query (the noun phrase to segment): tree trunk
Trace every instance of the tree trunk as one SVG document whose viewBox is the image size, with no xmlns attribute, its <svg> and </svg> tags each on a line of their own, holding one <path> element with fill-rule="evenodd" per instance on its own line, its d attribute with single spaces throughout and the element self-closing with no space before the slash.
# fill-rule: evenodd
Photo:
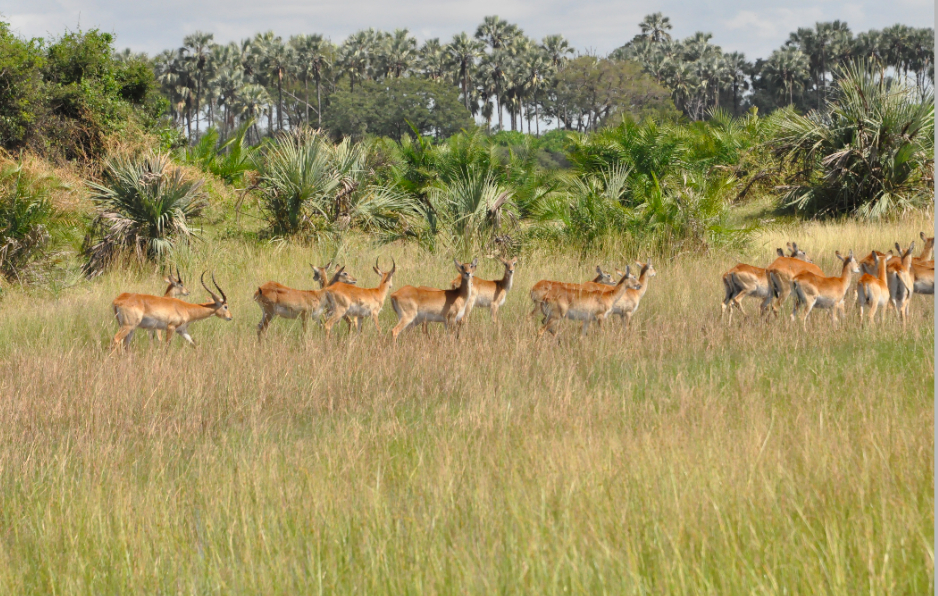
<svg viewBox="0 0 938 596">
<path fill-rule="evenodd" d="M 321 128 L 321 92 L 320 90 L 321 86 L 321 82 L 317 78 L 317 104 L 318 108 L 317 115 L 318 128 Z"/>
<path fill-rule="evenodd" d="M 496 101 L 496 105 L 498 113 L 498 117 L 499 131 L 503 130 L 503 124 L 502 107 L 500 101 L 500 95 L 496 93 L 495 97 Z"/>
<path fill-rule="evenodd" d="M 308 113 L 309 109 L 309 96 L 308 81 L 308 77 L 304 77 L 304 82 L 305 94 L 304 98 L 305 100 L 305 121 L 308 126 L 309 123 L 309 117 Z"/>
<path fill-rule="evenodd" d="M 278 78 L 277 82 L 278 92 L 278 104 L 277 108 L 278 131 L 283 131 L 282 106 L 282 70 L 278 68 Z"/>
<path fill-rule="evenodd" d="M 536 136 L 539 137 L 539 106 L 537 102 L 536 92 L 534 96 L 535 116 L 535 126 Z"/>
</svg>

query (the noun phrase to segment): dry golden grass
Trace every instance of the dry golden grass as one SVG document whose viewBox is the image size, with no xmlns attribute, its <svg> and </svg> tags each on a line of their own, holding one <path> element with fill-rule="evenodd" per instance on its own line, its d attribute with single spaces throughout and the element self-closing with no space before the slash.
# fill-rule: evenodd
<svg viewBox="0 0 938 596">
<path fill-rule="evenodd" d="M 261 310 L 250 300 L 257 285 L 269 280 L 311 288 L 308 262 L 329 260 L 308 250 L 226 241 L 199 245 L 186 263 L 194 300 L 204 295 L 195 278 L 203 267 L 214 268 L 236 318 L 229 324 L 215 318 L 192 326 L 197 351 L 177 343 L 163 351 L 138 332 L 129 356 L 106 358 L 116 327 L 108 304 L 119 291 L 162 291 L 156 276 L 117 271 L 54 298 L 10 292 L 0 308 L 0 591 L 6 593 L 505 593 L 920 594 L 933 589 L 933 454 L 934 310 L 931 300 L 915 296 L 910 329 L 903 334 L 891 312 L 886 325 L 862 328 L 851 306 L 845 326 L 833 329 L 824 311 L 812 314 L 806 334 L 798 325 L 737 317 L 731 324 L 720 323 L 721 273 L 736 263 L 730 254 L 655 262 L 658 271 L 628 333 L 615 323 L 580 340 L 576 324 L 565 322 L 559 338 L 536 343 L 527 290 L 538 278 L 585 280 L 596 263 L 623 267 L 624 255 L 587 257 L 538 254 L 523 257 L 497 329 L 484 311 L 475 313 L 460 342 L 434 328 L 430 340 L 411 330 L 392 345 L 393 310 L 386 304 L 380 334 L 368 325 L 361 337 L 326 340 L 318 327 L 303 337 L 298 321 L 274 320 L 263 346 L 254 341 Z M 814 224 L 765 235 L 743 260 L 764 266 L 783 242 L 794 238 L 826 271 L 835 272 L 833 250 L 865 251 L 915 239 L 931 221 L 906 221 L 882 226 Z M 348 267 L 363 286 L 375 285 L 374 258 L 397 258 L 396 285 L 443 285 L 454 276 L 450 259 L 405 248 L 375 250 L 362 245 L 349 249 Z M 484 261 L 478 275 L 495 277 L 502 266 Z"/>
</svg>

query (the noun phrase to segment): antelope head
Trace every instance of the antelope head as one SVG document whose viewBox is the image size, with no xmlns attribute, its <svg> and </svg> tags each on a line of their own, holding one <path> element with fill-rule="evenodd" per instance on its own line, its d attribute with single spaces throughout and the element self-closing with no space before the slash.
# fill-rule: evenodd
<svg viewBox="0 0 938 596">
<path fill-rule="evenodd" d="M 212 274 L 212 281 L 215 287 L 221 296 L 216 295 L 204 282 L 204 277 L 205 271 L 203 271 L 200 280 L 203 287 L 210 295 L 212 297 L 214 304 L 215 315 L 225 320 L 230 321 L 232 318 L 228 305 L 226 296 L 222 289 L 218 285 L 214 278 L 214 274 Z"/>
<path fill-rule="evenodd" d="M 189 291 L 185 286 L 178 269 L 178 264 L 176 267 L 176 273 L 175 278 L 171 272 L 163 277 L 163 281 L 169 284 L 170 287 L 167 293 L 173 296 L 189 296 Z M 169 290 L 173 290 L 170 293 Z"/>
</svg>

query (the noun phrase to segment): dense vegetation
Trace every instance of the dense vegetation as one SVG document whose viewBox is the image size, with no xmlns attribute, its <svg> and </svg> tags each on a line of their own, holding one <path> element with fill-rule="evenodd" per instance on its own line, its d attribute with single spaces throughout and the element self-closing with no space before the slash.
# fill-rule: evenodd
<svg viewBox="0 0 938 596">
<path fill-rule="evenodd" d="M 760 86 L 769 71 L 745 67 L 745 77 L 707 79 L 703 72 L 741 57 L 726 55 L 703 34 L 682 42 L 670 40 L 668 18 L 651 14 L 641 25 L 641 34 L 608 57 L 577 56 L 560 35 L 534 43 L 516 26 L 489 16 L 473 35 L 459 34 L 447 45 L 430 39 L 420 50 L 408 33 L 359 32 L 337 47 L 320 36 L 297 36 L 285 42 L 271 33 L 223 47 L 201 32 L 187 37 L 181 49 L 150 58 L 113 51 L 113 37 L 96 31 L 71 32 L 51 41 L 18 39 L 3 25 L 0 105 L 3 145 L 14 156 L 5 159 L 3 201 L 8 233 L 2 268 L 8 279 L 39 279 L 38 268 L 57 262 L 93 275 L 124 258 L 163 261 L 209 228 L 258 239 L 340 242 L 357 231 L 380 243 L 412 242 L 430 251 L 516 254 L 537 246 L 560 245 L 583 251 L 621 242 L 665 255 L 741 245 L 762 221 L 786 213 L 874 218 L 932 206 L 934 107 L 931 60 L 917 46 L 928 32 L 907 30 L 908 43 L 896 43 L 897 28 L 854 38 L 842 23 L 800 31 L 787 42 L 785 52 L 828 52 L 808 60 L 813 89 L 798 83 L 820 107 L 797 98 L 795 79 L 784 80 L 786 108 L 760 112 Z M 80 190 L 78 216 L 59 226 L 74 209 L 43 198 L 24 203 L 24 196 L 47 197 L 56 184 Z M 33 154 L 73 169 L 23 180 L 22 156 Z M 873 36 L 883 48 L 856 62 L 848 59 L 869 54 Z"/>
</svg>

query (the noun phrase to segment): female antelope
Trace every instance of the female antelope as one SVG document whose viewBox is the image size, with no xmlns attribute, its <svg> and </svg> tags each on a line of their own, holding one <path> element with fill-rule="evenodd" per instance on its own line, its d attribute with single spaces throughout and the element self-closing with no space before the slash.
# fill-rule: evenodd
<svg viewBox="0 0 938 596">
<path fill-rule="evenodd" d="M 656 272 L 649 258 L 646 263 L 636 262 L 640 269 L 637 288 L 630 287 L 625 292 L 614 304 L 610 314 L 620 316 L 624 321 L 625 328 L 628 328 L 632 317 L 639 307 L 640 302 L 647 290 L 648 284 L 650 278 L 656 276 Z"/>
<path fill-rule="evenodd" d="M 311 318 L 317 321 L 326 308 L 325 289 L 337 283 L 354 284 L 358 281 L 345 271 L 345 267 L 338 268 L 332 278 L 327 283 L 327 274 L 332 265 L 331 262 L 324 267 L 309 266 L 313 269 L 313 279 L 320 284 L 320 290 L 299 290 L 288 287 L 276 282 L 268 282 L 259 287 L 253 297 L 262 311 L 262 318 L 257 327 L 258 341 L 262 338 L 272 320 L 278 316 L 288 319 L 301 318 L 304 334 L 307 329 L 307 320 Z"/>
<path fill-rule="evenodd" d="M 465 315 L 472 291 L 474 270 L 477 266 L 478 258 L 467 264 L 461 264 L 454 257 L 454 264 L 460 275 L 460 286 L 446 290 L 421 287 L 405 286 L 391 295 L 392 306 L 398 318 L 398 322 L 391 332 L 395 341 L 400 333 L 407 328 L 426 322 L 441 322 L 448 329 L 453 328 Z M 458 337 L 458 326 L 456 332 Z"/>
<path fill-rule="evenodd" d="M 881 320 L 885 321 L 885 310 L 888 304 L 890 296 L 886 268 L 889 255 L 875 252 L 872 253 L 876 276 L 864 273 L 859 280 L 857 286 L 857 300 L 861 321 L 863 320 L 865 307 L 869 307 L 870 311 L 869 316 L 870 323 L 874 323 L 876 312 L 882 308 Z"/>
<path fill-rule="evenodd" d="M 328 308 L 332 311 L 325 324 L 326 336 L 330 336 L 332 327 L 344 317 L 357 318 L 358 333 L 362 332 L 364 318 L 371 318 L 374 322 L 376 328 L 380 331 L 378 317 L 391 287 L 393 275 L 396 271 L 396 263 L 392 258 L 392 269 L 388 271 L 380 271 L 377 258 L 373 269 L 380 279 L 379 286 L 375 288 L 360 288 L 356 286 L 340 282 L 326 288 L 325 295 L 329 303 Z"/>
<path fill-rule="evenodd" d="M 798 258 L 780 256 L 766 268 L 772 296 L 768 303 L 772 308 L 773 313 L 777 315 L 782 304 L 788 297 L 793 287 L 792 282 L 795 277 L 801 273 L 807 272 L 823 278 L 824 272 L 817 266 L 809 261 Z M 798 251 L 796 243 L 791 243 L 792 250 Z"/>
<path fill-rule="evenodd" d="M 795 296 L 795 305 L 791 317 L 793 321 L 801 305 L 806 306 L 802 321 L 805 328 L 808 316 L 814 308 L 830 309 L 833 323 L 837 321 L 837 311 L 844 312 L 844 301 L 853 274 L 860 272 L 860 267 L 851 250 L 845 259 L 837 250 L 836 255 L 843 263 L 842 274 L 838 277 L 827 277 L 807 271 L 797 274 L 792 281 L 792 291 Z"/>
<path fill-rule="evenodd" d="M 897 242 L 895 246 L 900 258 L 894 258 L 887 263 L 887 276 L 891 303 L 896 310 L 896 312 L 904 327 L 907 323 L 909 307 L 914 289 L 914 278 L 911 270 L 912 262 L 912 252 L 916 243 L 912 242 L 907 251 L 903 251 Z"/>
<path fill-rule="evenodd" d="M 543 300 L 552 287 L 565 287 L 569 289 L 574 289 L 580 287 L 587 289 L 601 289 L 601 286 L 614 286 L 616 283 L 611 274 L 605 272 L 601 269 L 601 265 L 596 267 L 597 276 L 590 281 L 580 284 L 547 280 L 542 280 L 536 283 L 530 290 L 530 297 L 534 304 L 533 310 L 529 313 L 528 317 L 534 317 L 540 309 L 545 318 L 541 321 L 546 323 L 546 318 L 549 314 Z"/>
<path fill-rule="evenodd" d="M 734 307 L 745 315 L 742 305 L 743 298 L 748 297 L 759 298 L 763 300 L 760 309 L 760 316 L 765 314 L 774 296 L 771 291 L 767 269 L 752 266 L 740 263 L 725 273 L 722 277 L 724 289 L 724 299 L 721 306 L 721 318 L 728 308 L 731 319 Z M 808 261 L 806 254 L 790 241 L 786 246 L 790 252 L 789 257 Z M 785 252 L 780 248 L 776 249 L 778 257 L 785 257 Z"/>
<path fill-rule="evenodd" d="M 500 280 L 487 280 L 473 277 L 471 295 L 461 322 L 466 322 L 472 310 L 477 307 L 490 309 L 493 322 L 497 322 L 498 309 L 503 305 L 512 286 L 513 276 L 518 258 L 513 258 L 509 261 L 499 257 L 498 260 L 504 265 L 504 274 Z M 462 275 L 451 282 L 451 289 L 457 289 L 462 283 Z"/>
<path fill-rule="evenodd" d="M 629 288 L 638 289 L 639 285 L 627 266 L 626 272 L 615 286 L 611 288 L 593 289 L 578 288 L 572 289 L 560 286 L 554 286 L 545 296 L 544 301 L 549 311 L 546 321 L 538 333 L 539 339 L 545 331 L 550 331 L 552 335 L 556 335 L 559 322 L 564 318 L 583 321 L 581 335 L 586 335 L 590 323 L 595 320 L 602 327 L 606 318 L 612 310 L 617 301 L 621 298 Z"/>
</svg>

